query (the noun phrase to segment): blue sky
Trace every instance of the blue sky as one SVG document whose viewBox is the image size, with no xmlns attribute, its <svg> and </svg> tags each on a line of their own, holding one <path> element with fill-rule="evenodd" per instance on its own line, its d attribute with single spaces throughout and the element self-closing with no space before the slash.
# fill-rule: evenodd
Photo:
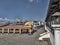
<svg viewBox="0 0 60 45">
<path fill-rule="evenodd" d="M 31 20 L 44 20 L 45 19 L 48 6 L 49 0 L 0 0 L 0 18 L 4 18 L 15 19 L 17 18 Z"/>
</svg>

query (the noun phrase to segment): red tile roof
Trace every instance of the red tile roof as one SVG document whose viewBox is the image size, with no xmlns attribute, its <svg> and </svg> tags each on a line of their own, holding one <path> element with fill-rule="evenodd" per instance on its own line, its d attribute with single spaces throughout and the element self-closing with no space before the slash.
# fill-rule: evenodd
<svg viewBox="0 0 60 45">
<path fill-rule="evenodd" d="M 18 25 L 8 25 L 4 26 L 0 26 L 0 28 L 22 28 L 26 29 L 27 28 L 32 28 L 30 26 L 26 26 Z"/>
<path fill-rule="evenodd" d="M 3 27 L 9 25 L 7 24 L 0 24 L 0 27 Z"/>
</svg>

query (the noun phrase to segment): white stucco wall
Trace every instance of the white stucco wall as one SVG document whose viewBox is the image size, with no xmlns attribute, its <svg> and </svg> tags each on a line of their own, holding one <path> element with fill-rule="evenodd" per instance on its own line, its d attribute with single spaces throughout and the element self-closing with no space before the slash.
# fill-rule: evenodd
<svg viewBox="0 0 60 45">
<path fill-rule="evenodd" d="M 55 45 L 60 45 L 60 30 L 56 29 L 55 30 Z"/>
</svg>

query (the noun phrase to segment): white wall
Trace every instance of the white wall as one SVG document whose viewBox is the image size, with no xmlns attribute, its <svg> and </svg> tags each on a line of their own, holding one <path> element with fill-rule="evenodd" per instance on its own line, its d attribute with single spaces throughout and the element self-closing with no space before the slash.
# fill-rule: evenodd
<svg viewBox="0 0 60 45">
<path fill-rule="evenodd" d="M 48 30 L 52 30 L 47 26 L 45 24 L 45 30 L 47 30 L 48 31 L 50 36 L 50 40 L 52 44 L 53 45 L 55 45 L 55 42 L 54 44 L 55 40 L 53 33 L 52 33 Z"/>
<path fill-rule="evenodd" d="M 60 30 L 56 29 L 55 30 L 55 45 L 60 45 Z"/>
</svg>

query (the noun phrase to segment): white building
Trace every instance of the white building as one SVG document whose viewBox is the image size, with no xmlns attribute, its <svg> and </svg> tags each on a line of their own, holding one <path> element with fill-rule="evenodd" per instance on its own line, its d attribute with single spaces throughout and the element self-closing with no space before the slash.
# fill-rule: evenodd
<svg viewBox="0 0 60 45">
<path fill-rule="evenodd" d="M 46 28 L 49 30 L 50 34 L 50 38 L 52 45 L 60 45 L 60 0 L 50 0 L 49 6 L 46 19 L 45 22 L 46 20 Z"/>
</svg>

